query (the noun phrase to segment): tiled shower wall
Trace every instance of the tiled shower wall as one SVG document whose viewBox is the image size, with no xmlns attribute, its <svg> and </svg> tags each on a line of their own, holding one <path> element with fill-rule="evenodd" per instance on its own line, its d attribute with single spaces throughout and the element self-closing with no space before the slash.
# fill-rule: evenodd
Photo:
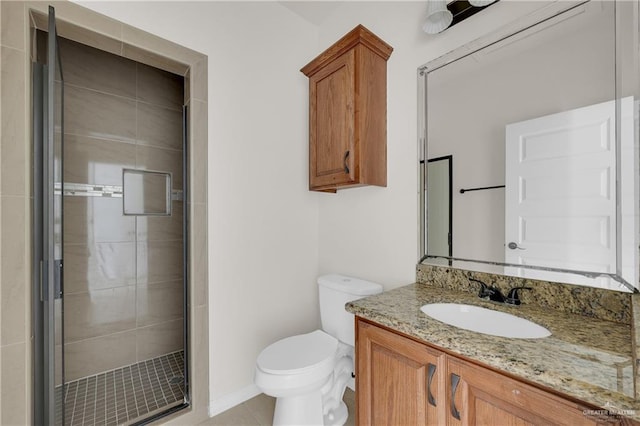
<svg viewBox="0 0 640 426">
<path fill-rule="evenodd" d="M 123 216 L 122 198 L 64 196 L 64 208 L 65 374 L 68 381 L 131 364 L 183 349 L 183 320 L 182 201 L 172 201 L 172 216 Z M 65 83 L 65 114 L 64 181 L 70 183 L 122 186 L 122 168 L 171 172 L 173 189 L 182 189 L 182 111 L 184 78 L 179 76 L 68 40 L 60 39 L 60 51 Z"/>
</svg>

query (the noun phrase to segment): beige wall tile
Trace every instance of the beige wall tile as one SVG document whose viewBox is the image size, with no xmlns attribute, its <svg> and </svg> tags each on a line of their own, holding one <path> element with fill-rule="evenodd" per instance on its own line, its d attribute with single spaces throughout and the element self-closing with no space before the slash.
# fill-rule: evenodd
<svg viewBox="0 0 640 426">
<path fill-rule="evenodd" d="M 207 290 L 207 267 L 208 263 L 207 246 L 207 214 L 206 205 L 202 204 L 191 205 L 191 220 L 192 228 L 196 231 L 191 234 L 190 249 L 192 269 L 190 275 L 190 283 L 194 296 L 193 306 L 200 306 L 207 303 L 208 299 Z"/>
<path fill-rule="evenodd" d="M 207 102 L 208 100 L 208 58 L 206 56 L 191 67 L 192 82 L 193 86 L 191 88 L 191 99 Z"/>
<path fill-rule="evenodd" d="M 139 63 L 137 65 L 137 99 L 149 103 L 163 106 L 171 108 L 176 108 L 181 110 L 183 103 L 184 78 L 180 75 L 175 74 L 146 65 Z"/>
<path fill-rule="evenodd" d="M 177 110 L 144 103 L 138 101 L 137 116 L 137 143 L 140 145 L 145 145 L 178 150 L 182 150 L 182 112 Z"/>
<path fill-rule="evenodd" d="M 25 97 L 26 85 L 26 54 L 11 48 L 1 47 L 2 78 L 0 89 L 2 95 L 0 99 L 2 135 L 1 143 L 0 178 L 1 183 L 0 192 L 4 195 L 25 195 L 27 191 L 25 178 L 27 167 L 27 149 L 25 129 L 26 125 L 25 117 L 26 109 Z"/>
<path fill-rule="evenodd" d="M 63 66 L 65 83 L 111 94 L 136 99 L 136 63 L 128 59 L 72 41 L 61 38 L 59 43 L 61 59 Z"/>
<path fill-rule="evenodd" d="M 65 336 L 65 342 L 70 343 L 76 341 L 133 329 L 135 325 L 135 286 L 122 287 L 104 290 L 95 290 L 85 293 L 65 294 L 65 318 L 64 322 Z"/>
<path fill-rule="evenodd" d="M 207 103 L 199 101 L 191 101 L 190 116 L 189 120 L 191 132 L 189 162 L 191 169 L 190 176 L 192 192 L 190 195 L 190 202 L 197 203 L 206 203 L 207 197 L 207 172 L 208 150 L 207 123 L 208 119 L 207 114 Z"/>
<path fill-rule="evenodd" d="M 46 28 L 46 20 L 38 19 L 37 14 L 44 15 L 45 19 L 48 11 L 48 6 L 52 5 L 56 8 L 57 27 L 58 35 L 75 41 L 79 41 L 90 46 L 101 48 L 93 44 L 103 45 L 109 40 L 120 42 L 122 24 L 113 19 L 68 1 L 62 1 L 44 2 L 36 0 L 26 2 L 29 8 L 35 9 L 34 15 L 38 28 L 42 29 Z M 120 50 L 113 52 L 117 54 Z"/>
<path fill-rule="evenodd" d="M 139 361 L 148 359 L 179 350 L 183 347 L 183 322 L 180 318 L 179 320 L 168 321 L 150 326 L 137 329 L 137 357 Z"/>
<path fill-rule="evenodd" d="M 27 22 L 26 15 L 26 10 L 22 2 L 12 1 L 2 1 L 0 4 L 1 11 L 0 16 L 0 45 L 10 47 L 24 51 L 26 50 L 25 27 Z"/>
<path fill-rule="evenodd" d="M 57 24 L 58 34 L 62 37 L 75 41 L 79 41 L 88 46 L 117 55 L 121 54 L 122 48 L 122 43 L 118 38 L 102 37 L 98 36 L 93 31 L 70 23 L 66 21 L 58 20 Z"/>
<path fill-rule="evenodd" d="M 182 263 L 182 241 L 156 241 L 154 242 L 139 242 L 137 245 L 137 279 L 138 285 L 150 284 L 155 283 L 182 279 L 183 274 Z"/>
<path fill-rule="evenodd" d="M 95 243 L 134 242 L 136 235 L 136 218 L 132 216 L 123 216 L 122 211 L 122 198 L 100 197 L 87 197 L 78 196 L 74 197 L 64 197 L 64 244 L 83 244 L 89 246 Z"/>
<path fill-rule="evenodd" d="M 122 168 L 135 168 L 136 149 L 135 144 L 91 137 L 65 134 L 65 151 L 64 178 L 66 182 L 95 184 L 100 185 L 122 185 Z"/>
<path fill-rule="evenodd" d="M 165 56 L 148 51 L 134 45 L 130 44 L 125 41 L 122 45 L 122 55 L 125 57 L 133 60 L 142 63 L 179 75 L 184 75 L 188 67 L 187 65 L 180 63 Z"/>
<path fill-rule="evenodd" d="M 0 372 L 0 377 L 2 377 L 0 397 L 0 403 L 2 410 L 0 424 L 9 426 L 13 425 L 20 426 L 28 424 L 28 402 L 29 395 L 27 394 L 28 386 L 27 380 L 29 368 L 29 359 L 26 342 L 0 347 L 0 359 L 1 363 Z"/>
<path fill-rule="evenodd" d="M 200 59 L 202 55 L 194 51 L 159 37 L 154 36 L 139 29 L 126 25 L 122 29 L 122 39 L 125 44 L 136 46 L 149 52 L 159 54 L 181 64 L 188 64 L 196 61 Z M 184 75 L 184 71 L 178 74 Z"/>
<path fill-rule="evenodd" d="M 69 381 L 132 364 L 136 362 L 136 331 L 126 331 L 126 332 L 111 334 L 70 343 L 65 345 L 65 372 L 66 380 Z"/>
<path fill-rule="evenodd" d="M 134 242 L 119 242 L 117 243 L 95 243 L 91 245 L 79 244 L 66 244 L 64 249 L 65 269 L 65 294 L 82 292 L 134 285 L 136 281 L 136 270 L 135 266 L 136 246 Z"/>
<path fill-rule="evenodd" d="M 192 82 L 191 83 L 192 77 L 191 79 L 192 72 L 190 67 L 186 72 L 184 76 L 184 93 L 183 104 L 186 105 L 188 104 L 191 98 L 191 94 L 192 90 L 191 88 Z"/>
<path fill-rule="evenodd" d="M 2 284 L 0 288 L 0 322 L 2 326 L 0 344 L 5 345 L 25 341 L 26 307 L 26 288 L 29 284 L 26 280 L 26 271 L 29 254 L 26 238 L 26 228 L 29 215 L 25 198 L 21 197 L 3 197 L 1 207 L 1 220 L 2 238 L 0 248 L 0 271 Z"/>
<path fill-rule="evenodd" d="M 37 0 L 32 2 L 26 2 L 27 7 L 30 11 L 30 24 L 34 27 L 39 30 L 47 31 L 48 25 L 48 5 L 43 2 L 38 2 Z"/>
<path fill-rule="evenodd" d="M 138 145 L 136 148 L 136 168 L 139 169 L 168 172 L 172 173 L 172 189 L 182 189 L 182 150 L 167 149 L 148 146 Z M 182 140 L 182 136 L 180 136 L 180 141 Z M 175 133 L 175 129 L 172 133 Z"/>
<path fill-rule="evenodd" d="M 135 141 L 136 127 L 136 119 L 135 102 L 122 97 L 118 97 L 68 85 L 65 89 L 65 133 L 131 142 Z"/>
<path fill-rule="evenodd" d="M 183 203 L 179 201 L 172 201 L 172 216 L 140 216 L 136 217 L 136 224 L 137 238 L 139 242 L 148 241 L 181 240 L 183 232 L 182 225 L 183 214 L 182 209 Z"/>
<path fill-rule="evenodd" d="M 209 403 L 209 385 L 208 381 L 209 375 L 209 360 L 208 307 L 205 305 L 194 308 L 192 313 L 191 334 L 190 338 L 193 343 L 191 355 L 192 388 L 192 398 L 195 410 L 207 412 Z"/>
<path fill-rule="evenodd" d="M 183 318 L 184 303 L 183 292 L 184 292 L 182 280 L 154 284 L 147 286 L 137 286 L 137 326 L 142 327 L 164 322 Z"/>
</svg>

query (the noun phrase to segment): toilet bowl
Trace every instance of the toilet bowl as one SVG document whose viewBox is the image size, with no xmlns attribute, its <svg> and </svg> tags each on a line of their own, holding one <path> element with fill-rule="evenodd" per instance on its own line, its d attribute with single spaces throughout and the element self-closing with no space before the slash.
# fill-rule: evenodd
<svg viewBox="0 0 640 426">
<path fill-rule="evenodd" d="M 320 298 L 320 309 L 323 329 L 282 339 L 266 347 L 257 358 L 254 382 L 263 393 L 277 398 L 273 421 L 273 425 L 323 425 L 342 426 L 348 418 L 348 410 L 342 399 L 345 388 L 351 379 L 354 368 L 353 357 L 354 332 L 353 316 L 343 309 L 346 302 L 381 292 L 383 286 L 363 280 L 334 274 L 320 277 L 318 281 Z"/>
</svg>

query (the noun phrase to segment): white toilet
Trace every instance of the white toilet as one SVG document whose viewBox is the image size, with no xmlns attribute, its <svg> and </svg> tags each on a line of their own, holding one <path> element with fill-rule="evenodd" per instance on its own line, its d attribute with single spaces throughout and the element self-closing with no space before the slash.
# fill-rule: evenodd
<svg viewBox="0 0 640 426">
<path fill-rule="evenodd" d="M 342 399 L 345 388 L 351 381 L 354 368 L 354 317 L 343 308 L 347 302 L 382 292 L 383 287 L 378 284 L 355 278 L 334 274 L 318 277 L 319 296 L 322 330 L 317 330 L 310 333 L 285 338 L 270 345 L 261 352 L 257 359 L 255 374 L 255 383 L 263 393 L 277 398 L 273 421 L 273 425 L 322 425 L 341 426 L 346 422 L 348 415 L 347 408 Z"/>
</svg>

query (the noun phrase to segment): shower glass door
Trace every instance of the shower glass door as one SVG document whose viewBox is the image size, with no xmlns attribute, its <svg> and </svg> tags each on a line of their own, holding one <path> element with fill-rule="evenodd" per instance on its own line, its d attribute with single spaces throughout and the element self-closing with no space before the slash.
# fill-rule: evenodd
<svg viewBox="0 0 640 426">
<path fill-rule="evenodd" d="M 63 186 L 62 174 L 63 142 L 63 77 L 58 48 L 54 8 L 50 7 L 49 13 L 46 61 L 33 63 L 34 165 L 33 205 L 34 211 L 33 222 L 34 236 L 33 252 L 34 260 L 34 310 L 35 404 L 34 423 L 46 425 L 64 425 L 64 382 L 63 319 L 64 305 L 62 297 L 63 265 L 62 258 L 63 236 L 62 192 Z"/>
</svg>

